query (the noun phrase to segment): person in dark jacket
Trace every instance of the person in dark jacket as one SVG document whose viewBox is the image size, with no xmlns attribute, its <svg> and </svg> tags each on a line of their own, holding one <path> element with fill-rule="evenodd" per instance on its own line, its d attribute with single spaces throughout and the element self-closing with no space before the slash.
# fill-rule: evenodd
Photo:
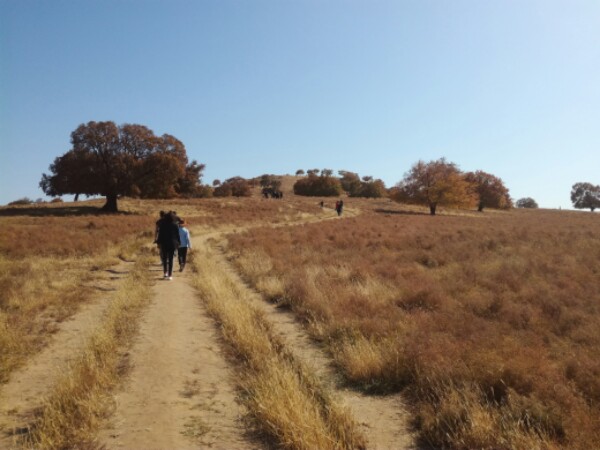
<svg viewBox="0 0 600 450">
<path fill-rule="evenodd" d="M 163 265 L 164 275 L 164 279 L 172 280 L 172 275 L 174 254 L 180 244 L 179 228 L 174 219 L 173 214 L 167 213 L 158 226 L 157 243 L 160 250 L 161 260 Z"/>
</svg>

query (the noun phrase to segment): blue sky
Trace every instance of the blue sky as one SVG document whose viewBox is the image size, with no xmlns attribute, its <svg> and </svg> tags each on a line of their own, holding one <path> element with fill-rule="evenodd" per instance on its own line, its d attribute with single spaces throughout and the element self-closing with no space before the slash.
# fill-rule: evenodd
<svg viewBox="0 0 600 450">
<path fill-rule="evenodd" d="M 353 1 L 349 0 L 79 1 L 0 0 L 0 205 L 24 196 L 44 197 L 37 184 L 53 159 L 70 149 L 70 133 L 82 122 L 106 120 L 147 125 L 158 134 L 169 133 L 184 141 L 189 157 L 206 164 L 205 183 L 238 175 L 250 177 L 266 173 L 294 173 L 297 169 L 322 168 L 350 170 L 384 179 L 388 186 L 397 183 L 416 161 L 445 157 L 465 170 L 485 170 L 502 178 L 514 198 L 531 196 L 544 208 L 570 207 L 570 185 L 581 180 L 600 185 L 600 1 L 594 0 Z"/>
</svg>

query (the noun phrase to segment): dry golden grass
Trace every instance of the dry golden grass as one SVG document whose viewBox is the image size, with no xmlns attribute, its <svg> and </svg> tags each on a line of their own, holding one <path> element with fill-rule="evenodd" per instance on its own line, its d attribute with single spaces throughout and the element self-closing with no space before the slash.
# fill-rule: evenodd
<svg viewBox="0 0 600 450">
<path fill-rule="evenodd" d="M 119 201 L 122 214 L 109 215 L 98 212 L 104 200 L 0 208 L 0 383 L 5 382 L 12 371 L 45 345 L 60 323 L 75 313 L 81 305 L 99 293 L 91 287 L 102 271 L 119 262 L 119 258 L 129 260 L 138 251 L 135 236 L 144 236 L 151 243 L 159 210 L 175 210 L 192 225 L 204 225 L 206 230 L 216 226 L 237 226 L 267 220 L 281 223 L 298 218 L 307 211 L 316 209 L 316 205 L 309 204 L 298 207 L 289 203 L 251 199 L 142 200 L 124 199 Z"/>
<path fill-rule="evenodd" d="M 270 226 L 229 237 L 233 258 L 249 281 L 268 297 L 290 304 L 314 336 L 325 343 L 348 381 L 375 392 L 404 389 L 412 400 L 420 438 L 438 448 L 527 449 L 600 449 L 600 290 L 600 226 L 596 215 L 570 212 L 534 211 L 495 212 L 443 211 L 430 218 L 422 208 L 396 205 L 386 200 L 347 200 L 347 212 L 365 210 L 363 216 L 289 228 L 274 226 L 333 217 L 327 198 L 323 210 L 317 206 L 320 199 L 287 198 L 281 201 L 255 198 L 160 201 L 120 200 L 124 215 L 97 215 L 92 207 L 103 202 L 0 209 L 0 380 L 47 342 L 48 335 L 93 294 L 84 287 L 99 271 L 120 259 L 132 259 L 139 247 L 131 238 L 136 235 L 151 241 L 158 209 L 174 209 L 196 229 L 206 231 L 216 227 L 240 230 L 262 224 Z M 224 335 L 244 363 L 241 385 L 257 426 L 287 448 L 336 448 L 362 445 L 351 424 L 307 372 L 291 359 L 257 312 L 248 307 L 220 267 L 204 266 L 202 257 L 197 259 L 200 282 L 212 312 L 223 325 Z M 58 394 L 48 404 L 35 441 L 60 446 L 62 431 L 73 442 L 84 442 L 94 425 L 96 406 L 90 406 L 91 415 L 68 420 L 69 411 L 82 411 L 81 390 L 98 361 L 95 354 L 88 354 L 58 390 L 81 407 L 61 402 Z M 101 339 L 93 345 L 108 349 L 113 345 Z M 107 386 L 99 374 L 98 385 Z"/>
<path fill-rule="evenodd" d="M 132 248 L 132 237 L 153 225 L 148 217 L 122 216 L 68 215 L 68 207 L 36 208 L 49 215 L 45 216 L 17 216 L 14 208 L 0 210 L 0 325 L 0 372 L 0 382 L 4 382 L 12 371 L 46 344 L 50 335 L 57 330 L 59 323 L 74 314 L 82 303 L 89 301 L 98 292 L 92 287 L 102 271 L 119 262 L 119 258 L 126 259 L 137 249 Z M 12 215 L 2 216 L 5 211 L 13 211 Z M 76 214 L 79 209 L 75 208 L 72 212 Z"/>
<path fill-rule="evenodd" d="M 364 440 L 348 413 L 339 407 L 309 371 L 292 358 L 281 343 L 273 334 L 267 322 L 262 316 L 261 312 L 251 305 L 247 291 L 240 289 L 239 284 L 232 280 L 225 267 L 215 262 L 215 257 L 210 255 L 210 248 L 197 250 L 195 269 L 197 287 L 202 294 L 209 311 L 221 325 L 223 336 L 240 360 L 239 385 L 243 392 L 243 399 L 249 411 L 255 428 L 277 442 L 282 448 L 297 449 L 337 449 L 364 448 Z"/>
<path fill-rule="evenodd" d="M 26 438 L 24 445 L 42 449 L 84 448 L 92 443 L 101 418 L 106 414 L 111 404 L 108 394 L 119 381 L 125 368 L 123 354 L 137 328 L 137 318 L 149 299 L 149 274 L 147 270 L 150 260 L 149 253 L 138 258 L 133 268 L 116 294 L 98 328 L 91 337 L 81 354 L 59 380 L 48 395 L 30 434 Z"/>
<path fill-rule="evenodd" d="M 324 341 L 349 381 L 374 391 L 405 389 L 414 402 L 417 429 L 423 441 L 440 448 L 559 448 L 584 449 L 600 447 L 600 290 L 600 222 L 597 215 L 571 212 L 523 211 L 478 213 L 446 211 L 444 216 L 431 217 L 380 201 L 356 203 L 359 207 L 379 210 L 356 218 L 291 228 L 263 229 L 229 237 L 232 257 L 250 282 L 269 297 L 289 303 L 308 326 L 315 338 Z"/>
</svg>

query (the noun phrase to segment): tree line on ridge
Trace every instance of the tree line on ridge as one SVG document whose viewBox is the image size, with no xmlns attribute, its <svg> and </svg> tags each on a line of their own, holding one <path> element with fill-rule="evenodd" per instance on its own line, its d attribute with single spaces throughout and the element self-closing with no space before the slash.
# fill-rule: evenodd
<svg viewBox="0 0 600 450">
<path fill-rule="evenodd" d="M 214 180 L 212 187 L 201 183 L 205 165 L 188 159 L 184 144 L 172 135 L 157 136 L 145 125 L 125 124 L 118 126 L 113 121 L 99 122 L 91 121 L 78 127 L 71 134 L 72 149 L 55 159 L 49 168 L 51 174 L 43 174 L 39 185 L 49 197 L 70 194 L 91 196 L 101 195 L 106 197 L 105 211 L 117 211 L 117 200 L 119 196 L 147 198 L 250 196 L 253 188 L 260 184 L 264 193 L 275 196 L 280 195 L 281 178 L 266 174 L 250 180 L 237 176 L 224 181 Z M 325 197 L 345 194 L 351 197 L 377 198 L 389 197 L 398 202 L 427 206 L 433 216 L 439 207 L 476 207 L 479 212 L 487 208 L 507 209 L 515 206 L 522 208 L 538 208 L 537 203 L 530 196 L 513 202 L 508 189 L 500 178 L 484 171 L 461 172 L 456 164 L 442 158 L 426 162 L 418 160 L 394 187 L 387 189 L 383 181 L 370 176 L 361 177 L 355 172 L 339 170 L 336 177 L 331 169 L 297 170 L 293 190 L 296 195 Z M 600 186 L 585 182 L 577 182 L 572 187 L 571 200 L 575 208 L 595 210 L 600 207 Z"/>
</svg>

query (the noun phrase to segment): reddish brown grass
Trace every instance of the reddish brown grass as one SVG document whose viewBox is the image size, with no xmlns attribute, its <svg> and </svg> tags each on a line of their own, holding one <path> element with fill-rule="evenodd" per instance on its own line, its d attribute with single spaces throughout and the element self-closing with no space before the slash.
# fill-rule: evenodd
<svg viewBox="0 0 600 450">
<path fill-rule="evenodd" d="M 230 247 L 239 267 L 259 289 L 269 285 L 268 295 L 290 304 L 309 327 L 315 338 L 325 342 L 349 381 L 375 391 L 405 389 L 414 402 L 418 430 L 423 440 L 441 448 L 560 448 L 585 449 L 600 448 L 600 223 L 597 215 L 569 212 L 533 211 L 438 217 L 408 214 L 393 214 L 392 208 L 385 214 L 366 214 L 357 218 L 275 230 L 266 228 L 230 237 Z"/>
</svg>

